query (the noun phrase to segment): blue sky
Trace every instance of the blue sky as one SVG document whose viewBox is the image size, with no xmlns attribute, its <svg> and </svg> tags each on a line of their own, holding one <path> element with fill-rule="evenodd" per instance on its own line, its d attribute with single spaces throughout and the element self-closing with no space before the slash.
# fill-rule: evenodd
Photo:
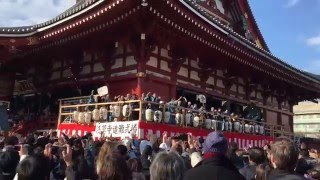
<svg viewBox="0 0 320 180">
<path fill-rule="evenodd" d="M 263 35 L 272 53 L 276 56 L 300 69 L 315 73 L 320 75 L 320 21 L 316 19 L 320 16 L 320 0 L 249 0 L 253 13 Z M 71 6 L 75 3 L 75 0 L 0 0 L 0 26 L 17 26 L 30 25 L 43 22 L 55 16 Z"/>
<path fill-rule="evenodd" d="M 300 69 L 315 73 L 320 75 L 320 22 L 317 17 L 320 17 L 320 0 L 249 0 L 250 5 L 259 27 L 272 53 L 276 56 Z"/>
</svg>

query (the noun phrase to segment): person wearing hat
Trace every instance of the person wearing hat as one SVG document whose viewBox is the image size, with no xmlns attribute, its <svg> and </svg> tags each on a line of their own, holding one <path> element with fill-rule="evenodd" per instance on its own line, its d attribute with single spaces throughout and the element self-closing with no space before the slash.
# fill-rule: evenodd
<svg viewBox="0 0 320 180">
<path fill-rule="evenodd" d="M 227 150 L 228 149 L 227 140 L 221 132 L 214 131 L 209 134 L 203 144 L 203 149 L 204 154 L 201 161 L 193 168 L 187 171 L 184 176 L 184 180 L 226 180 L 230 179 L 245 180 L 245 178 L 240 174 L 236 168 L 226 156 Z"/>
</svg>

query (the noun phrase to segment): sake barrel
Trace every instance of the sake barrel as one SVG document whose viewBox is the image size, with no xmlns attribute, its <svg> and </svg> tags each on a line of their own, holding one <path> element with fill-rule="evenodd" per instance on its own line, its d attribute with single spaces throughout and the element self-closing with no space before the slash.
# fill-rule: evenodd
<svg viewBox="0 0 320 180">
<path fill-rule="evenodd" d="M 122 111 L 122 115 L 125 117 L 129 117 L 131 115 L 132 111 L 132 107 L 129 105 L 124 105 Z"/>
<path fill-rule="evenodd" d="M 253 125 L 249 125 L 250 127 L 250 133 L 254 133 L 254 126 Z"/>
<path fill-rule="evenodd" d="M 85 112 L 84 114 L 85 118 L 85 122 L 86 124 L 90 124 L 92 117 L 92 112 Z"/>
<path fill-rule="evenodd" d="M 265 133 L 265 129 L 263 125 L 260 125 L 259 128 L 259 133 L 262 135 L 266 134 Z"/>
<path fill-rule="evenodd" d="M 167 110 L 164 114 L 164 121 L 165 123 L 169 123 L 170 121 L 170 117 L 171 113 L 168 111 Z"/>
<path fill-rule="evenodd" d="M 180 113 L 176 113 L 175 118 L 176 124 L 180 124 L 180 123 L 182 120 L 182 114 Z"/>
<path fill-rule="evenodd" d="M 232 131 L 233 131 L 233 123 L 234 122 L 230 121 L 227 123 L 229 127 L 229 129 L 227 130 Z"/>
<path fill-rule="evenodd" d="M 242 124 L 240 124 L 239 131 L 241 133 L 243 133 L 244 129 L 244 125 Z"/>
<path fill-rule="evenodd" d="M 191 113 L 187 113 L 185 117 L 186 121 L 186 124 L 189 125 L 191 124 L 192 114 Z"/>
<path fill-rule="evenodd" d="M 259 125 L 257 124 L 255 125 L 254 126 L 254 133 L 259 134 Z"/>
<path fill-rule="evenodd" d="M 79 122 L 79 111 L 74 111 L 72 117 L 72 118 L 75 122 Z"/>
<path fill-rule="evenodd" d="M 236 132 L 240 132 L 240 122 L 235 122 L 234 125 L 234 129 Z"/>
<path fill-rule="evenodd" d="M 117 106 L 113 106 L 113 116 L 116 118 L 120 117 L 121 111 L 120 106 L 116 105 Z"/>
<path fill-rule="evenodd" d="M 156 112 L 155 110 L 154 117 L 154 121 L 158 123 L 160 123 L 162 120 L 162 112 L 158 110 Z"/>
<path fill-rule="evenodd" d="M 200 123 L 200 117 L 199 116 L 195 116 L 193 120 L 193 125 L 194 127 L 198 127 Z"/>
<path fill-rule="evenodd" d="M 205 122 L 205 127 L 208 129 L 212 129 L 212 120 L 210 119 L 206 119 Z"/>
<path fill-rule="evenodd" d="M 145 113 L 146 119 L 146 121 L 152 122 L 153 120 L 153 110 L 151 109 L 147 109 Z"/>
<path fill-rule="evenodd" d="M 92 118 L 95 122 L 96 121 L 100 120 L 100 113 L 98 109 L 96 107 L 92 112 Z"/>
<path fill-rule="evenodd" d="M 229 131 L 229 122 L 228 121 L 224 121 L 224 129 L 225 131 Z"/>
<path fill-rule="evenodd" d="M 107 120 L 108 116 L 108 112 L 106 108 L 105 107 L 101 107 L 99 110 L 99 114 L 100 120 Z"/>
<path fill-rule="evenodd" d="M 250 133 L 251 132 L 250 128 L 251 128 L 249 124 L 246 124 L 244 125 L 245 133 Z"/>
<path fill-rule="evenodd" d="M 80 112 L 79 114 L 78 123 L 83 124 L 85 124 L 85 113 L 84 112 Z"/>
<path fill-rule="evenodd" d="M 214 120 L 211 120 L 211 128 L 215 130 L 217 130 L 218 126 L 218 123 L 216 119 L 212 119 Z"/>
</svg>

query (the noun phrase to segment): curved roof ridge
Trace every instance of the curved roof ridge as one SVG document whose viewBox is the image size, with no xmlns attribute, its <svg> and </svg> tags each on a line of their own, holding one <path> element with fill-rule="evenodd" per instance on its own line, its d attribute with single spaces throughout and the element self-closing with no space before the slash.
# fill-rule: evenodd
<svg viewBox="0 0 320 180">
<path fill-rule="evenodd" d="M 46 26 L 50 25 L 66 18 L 74 14 L 78 13 L 78 12 L 91 6 L 100 1 L 105 1 L 103 0 L 80 0 L 74 5 L 63 12 L 59 14 L 53 18 L 42 23 L 37 24 L 33 25 L 16 27 L 0 27 L 0 34 L 13 34 L 11 35 L 18 34 L 16 35 L 22 34 L 33 33 L 37 31 L 37 29 L 42 28 Z"/>
</svg>

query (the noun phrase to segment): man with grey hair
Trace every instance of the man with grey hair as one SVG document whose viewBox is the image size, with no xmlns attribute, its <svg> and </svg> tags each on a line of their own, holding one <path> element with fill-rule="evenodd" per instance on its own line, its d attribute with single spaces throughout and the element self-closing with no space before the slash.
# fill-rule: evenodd
<svg viewBox="0 0 320 180">
<path fill-rule="evenodd" d="M 294 173 L 294 170 L 296 166 L 298 158 L 298 149 L 292 140 L 289 139 L 285 137 L 280 137 L 275 140 L 275 141 L 271 146 L 271 153 L 270 157 L 271 163 L 274 169 L 270 172 L 268 179 L 269 180 L 301 180 L 305 179 L 305 178 Z"/>
</svg>

